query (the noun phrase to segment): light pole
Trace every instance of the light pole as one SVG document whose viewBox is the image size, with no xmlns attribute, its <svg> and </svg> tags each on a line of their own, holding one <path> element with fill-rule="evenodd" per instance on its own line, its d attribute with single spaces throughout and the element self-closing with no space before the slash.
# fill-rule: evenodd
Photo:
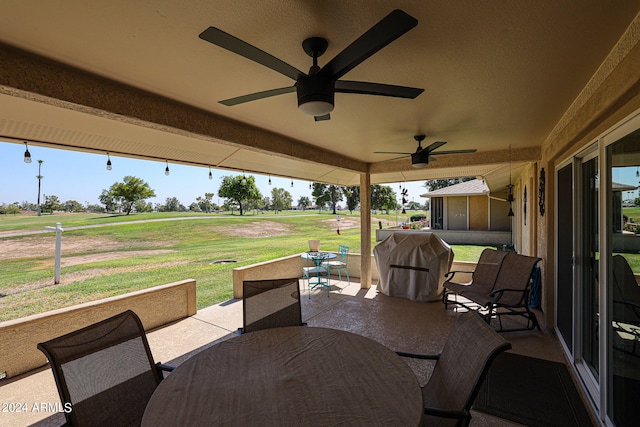
<svg viewBox="0 0 640 427">
<path fill-rule="evenodd" d="M 37 216 L 41 216 L 40 196 L 41 190 L 41 180 L 43 177 L 41 174 L 41 166 L 43 162 L 43 160 L 38 160 L 39 166 L 39 170 L 37 178 L 38 180 L 38 187 L 37 208 Z"/>
</svg>

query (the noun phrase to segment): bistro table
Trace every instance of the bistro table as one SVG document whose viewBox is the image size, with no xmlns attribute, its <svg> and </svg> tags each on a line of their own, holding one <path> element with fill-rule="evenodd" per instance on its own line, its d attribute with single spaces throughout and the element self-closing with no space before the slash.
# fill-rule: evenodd
<svg viewBox="0 0 640 427">
<path fill-rule="evenodd" d="M 310 276 L 308 279 L 309 281 L 309 295 L 310 297 L 311 290 L 316 288 L 318 286 L 322 286 L 326 288 L 330 289 L 329 281 L 328 277 L 326 281 L 322 280 L 322 270 L 326 271 L 328 276 L 328 270 L 327 270 L 322 267 L 322 263 L 327 260 L 336 258 L 338 256 L 334 253 L 328 252 L 323 252 L 317 251 L 315 252 L 312 251 L 308 252 L 303 252 L 301 255 L 302 258 L 313 262 L 314 266 L 311 271 L 316 273 L 316 279 L 313 283 Z"/>
<path fill-rule="evenodd" d="M 227 340 L 206 349 L 187 360 L 160 383 L 148 403 L 142 421 L 142 426 L 166 426 L 261 425 L 347 425 L 420 426 L 423 410 L 423 398 L 416 376 L 406 363 L 393 351 L 371 339 L 348 332 L 324 328 L 302 326 L 268 329 L 244 334 Z"/>
</svg>

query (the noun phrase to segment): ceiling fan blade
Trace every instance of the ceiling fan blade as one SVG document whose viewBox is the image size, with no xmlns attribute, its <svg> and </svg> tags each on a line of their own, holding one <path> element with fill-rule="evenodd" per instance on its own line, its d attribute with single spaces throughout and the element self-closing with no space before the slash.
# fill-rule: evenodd
<svg viewBox="0 0 640 427">
<path fill-rule="evenodd" d="M 393 85 L 355 81 L 349 81 L 339 80 L 335 82 L 335 92 L 342 93 L 349 93 L 375 95 L 413 99 L 422 93 L 425 89 Z"/>
<path fill-rule="evenodd" d="M 382 160 L 383 162 L 396 160 L 404 158 L 410 157 L 410 153 L 409 155 L 405 155 L 400 157 L 397 157 L 389 159 Z"/>
<path fill-rule="evenodd" d="M 418 24 L 417 20 L 403 11 L 397 8 L 353 42 L 326 64 L 319 72 L 323 77 L 335 81 L 377 52 L 407 32 Z"/>
<path fill-rule="evenodd" d="M 409 155 L 413 154 L 414 153 L 400 152 L 374 152 L 374 154 L 403 154 L 408 156 Z"/>
<path fill-rule="evenodd" d="M 326 115 L 318 116 L 314 116 L 314 119 L 317 123 L 317 121 L 321 121 L 330 120 L 330 114 L 324 114 Z"/>
<path fill-rule="evenodd" d="M 424 148 L 423 150 L 429 151 L 430 153 L 440 147 L 446 144 L 448 142 L 441 141 L 437 141 Z"/>
<path fill-rule="evenodd" d="M 230 51 L 273 70 L 282 74 L 296 81 L 302 76 L 306 74 L 292 66 L 252 45 L 245 42 L 215 27 L 209 27 L 198 36 L 204 40 Z"/>
<path fill-rule="evenodd" d="M 228 106 L 232 106 L 248 102 L 266 98 L 283 94 L 294 92 L 296 92 L 296 87 L 294 86 L 288 87 L 268 90 L 241 96 L 220 101 L 219 102 L 224 105 Z"/>
<path fill-rule="evenodd" d="M 469 149 L 467 150 L 456 150 L 444 151 L 430 152 L 431 155 L 437 155 L 450 154 L 469 153 L 473 153 L 477 151 L 476 149 Z"/>
</svg>

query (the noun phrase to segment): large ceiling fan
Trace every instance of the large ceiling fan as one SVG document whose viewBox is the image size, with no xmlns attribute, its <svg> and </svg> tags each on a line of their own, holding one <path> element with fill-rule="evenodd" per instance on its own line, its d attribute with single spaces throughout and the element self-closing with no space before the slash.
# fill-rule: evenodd
<svg viewBox="0 0 640 427">
<path fill-rule="evenodd" d="M 463 153 L 472 153 L 478 151 L 475 149 L 440 151 L 435 151 L 440 147 L 447 143 L 443 141 L 437 141 L 428 146 L 423 148 L 421 144 L 426 137 L 425 135 L 415 135 L 414 138 L 418 143 L 418 147 L 414 153 L 400 152 L 374 152 L 377 154 L 403 154 L 403 156 L 388 160 L 393 160 L 406 157 L 411 157 L 412 165 L 413 167 L 420 168 L 426 167 L 430 161 L 436 160 L 435 155 L 439 155 Z"/>
<path fill-rule="evenodd" d="M 338 80 L 343 76 L 371 56 L 416 26 L 419 21 L 401 10 L 394 10 L 347 47 L 320 69 L 317 59 L 327 50 L 328 42 L 325 38 L 313 37 L 305 39 L 302 44 L 304 51 L 313 58 L 313 65 L 307 74 L 271 55 L 215 27 L 209 27 L 198 36 L 204 40 L 265 66 L 294 80 L 295 84 L 291 86 L 263 91 L 220 101 L 224 105 L 231 106 L 296 91 L 298 100 L 298 108 L 303 112 L 314 116 L 316 121 L 330 119 L 329 113 L 334 109 L 334 93 L 349 93 L 375 95 L 413 99 L 422 93 L 424 89 L 367 82 Z"/>
</svg>

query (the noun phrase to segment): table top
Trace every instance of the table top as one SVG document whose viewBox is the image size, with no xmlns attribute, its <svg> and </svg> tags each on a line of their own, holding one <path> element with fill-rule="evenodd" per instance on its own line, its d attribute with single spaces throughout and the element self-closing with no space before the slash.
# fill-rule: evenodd
<svg viewBox="0 0 640 427">
<path fill-rule="evenodd" d="M 304 252 L 300 255 L 303 259 L 312 260 L 319 260 L 324 261 L 324 260 L 336 258 L 338 256 L 334 253 L 330 252 L 323 252 L 319 251 L 317 252 Z"/>
<path fill-rule="evenodd" d="M 149 401 L 141 426 L 254 425 L 368 425 L 401 426 L 420 425 L 423 409 L 422 393 L 416 377 L 405 361 L 388 348 L 370 339 L 349 332 L 315 327 L 289 327 L 268 329 L 241 335 L 222 342 L 204 350 L 186 361 L 161 382 Z"/>
</svg>

